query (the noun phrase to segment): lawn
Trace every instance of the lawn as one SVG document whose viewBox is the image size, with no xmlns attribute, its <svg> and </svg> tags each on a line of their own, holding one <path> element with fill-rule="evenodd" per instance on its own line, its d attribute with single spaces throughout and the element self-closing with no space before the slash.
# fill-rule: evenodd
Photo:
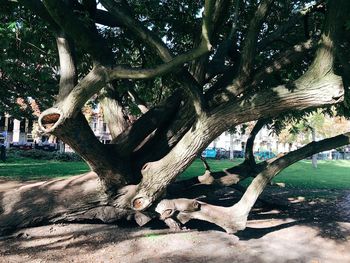
<svg viewBox="0 0 350 263">
<path fill-rule="evenodd" d="M 309 160 L 303 160 L 291 166 L 286 169 L 274 179 L 274 182 L 281 182 L 285 183 L 287 187 L 305 189 L 350 189 L 350 160 L 324 161 L 318 161 L 318 169 L 313 169 Z M 21 159 L 14 163 L 0 163 L 0 178 L 4 178 L 18 180 L 25 180 L 44 179 L 62 177 L 84 173 L 90 170 L 84 162 L 68 162 L 50 161 L 26 159 Z M 196 160 L 179 178 L 184 179 L 203 174 L 204 170 L 203 164 L 200 160 Z M 239 160 L 231 161 L 222 161 L 210 160 L 208 161 L 212 171 L 218 171 L 232 166 L 239 163 Z"/>
<path fill-rule="evenodd" d="M 350 160 L 336 160 L 318 161 L 318 168 L 314 169 L 311 164 L 311 161 L 307 160 L 302 160 L 289 167 L 280 173 L 273 181 L 276 182 L 281 182 L 285 183 L 287 187 L 306 189 L 350 189 Z M 203 165 L 200 160 L 196 160 L 179 178 L 184 179 L 203 174 L 204 170 Z M 225 169 L 239 163 L 239 160 L 231 161 L 225 161 L 209 160 L 209 164 L 212 170 L 212 171 Z"/>
<path fill-rule="evenodd" d="M 83 173 L 89 171 L 89 168 L 85 162 L 62 162 L 58 161 L 36 160 L 31 159 L 27 158 L 23 158 L 15 162 L 5 163 L 0 163 L 0 178 L 3 178 L 17 180 L 32 180 L 41 179 L 60 178 Z"/>
</svg>

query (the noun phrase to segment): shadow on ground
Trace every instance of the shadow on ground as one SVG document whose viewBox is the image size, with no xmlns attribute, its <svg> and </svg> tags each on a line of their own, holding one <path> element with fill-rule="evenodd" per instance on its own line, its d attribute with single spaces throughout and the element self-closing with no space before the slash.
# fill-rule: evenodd
<svg viewBox="0 0 350 263">
<path fill-rule="evenodd" d="M 310 192 L 278 190 L 271 187 L 263 197 L 264 201 L 257 204 L 249 218 L 248 226 L 245 230 L 238 233 L 239 242 L 235 236 L 226 234 L 218 227 L 212 224 L 195 220 L 191 221 L 185 226 L 192 231 L 174 232 L 167 230 L 162 222 L 155 220 L 143 228 L 136 227 L 134 223 L 123 221 L 116 225 L 90 224 L 60 224 L 24 229 L 11 236 L 0 238 L 0 262 L 151 262 L 350 262 L 350 217 L 348 212 L 350 204 L 350 192 L 317 193 L 310 199 Z M 223 205 L 231 205 L 237 196 L 224 195 L 217 203 Z M 331 194 L 332 198 L 325 199 L 319 197 L 325 194 Z"/>
</svg>

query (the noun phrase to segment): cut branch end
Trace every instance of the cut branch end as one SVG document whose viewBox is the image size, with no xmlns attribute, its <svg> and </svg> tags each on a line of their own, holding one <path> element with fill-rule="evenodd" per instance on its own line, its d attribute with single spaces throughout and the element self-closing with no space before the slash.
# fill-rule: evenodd
<svg viewBox="0 0 350 263">
<path fill-rule="evenodd" d="M 49 109 L 44 111 L 39 117 L 38 122 L 40 129 L 46 133 L 49 133 L 53 131 L 59 124 L 63 122 L 63 114 L 59 109 L 55 108 L 51 108 Z"/>
</svg>

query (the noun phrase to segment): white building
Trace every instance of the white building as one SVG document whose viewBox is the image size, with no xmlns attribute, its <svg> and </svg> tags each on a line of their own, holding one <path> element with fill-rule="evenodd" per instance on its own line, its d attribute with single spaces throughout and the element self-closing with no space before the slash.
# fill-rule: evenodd
<svg viewBox="0 0 350 263">
<path fill-rule="evenodd" d="M 270 130 L 265 127 L 263 127 L 259 132 L 256 137 L 254 143 L 254 151 L 270 151 L 276 154 L 286 152 L 296 149 L 301 146 L 295 143 L 293 144 L 285 143 L 280 143 L 277 136 Z M 249 134 L 231 133 L 226 131 L 213 141 L 208 147 L 223 148 L 230 151 L 232 150 L 234 151 L 241 150 L 245 151 L 245 147 Z"/>
</svg>

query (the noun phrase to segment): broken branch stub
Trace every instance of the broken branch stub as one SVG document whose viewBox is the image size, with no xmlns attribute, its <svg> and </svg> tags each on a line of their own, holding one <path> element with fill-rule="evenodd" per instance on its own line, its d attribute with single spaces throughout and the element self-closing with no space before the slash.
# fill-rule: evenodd
<svg viewBox="0 0 350 263">
<path fill-rule="evenodd" d="M 150 206 L 151 204 L 151 202 L 146 198 L 141 196 L 137 196 L 132 200 L 131 205 L 131 207 L 133 210 L 140 211 L 144 210 Z"/>
<path fill-rule="evenodd" d="M 60 109 L 56 108 L 52 107 L 54 108 L 50 108 L 42 112 L 38 119 L 38 124 L 41 130 L 45 132 L 45 133 L 49 133 L 51 132 L 59 126 L 63 121 L 64 117 L 63 118 L 63 113 Z"/>
</svg>

